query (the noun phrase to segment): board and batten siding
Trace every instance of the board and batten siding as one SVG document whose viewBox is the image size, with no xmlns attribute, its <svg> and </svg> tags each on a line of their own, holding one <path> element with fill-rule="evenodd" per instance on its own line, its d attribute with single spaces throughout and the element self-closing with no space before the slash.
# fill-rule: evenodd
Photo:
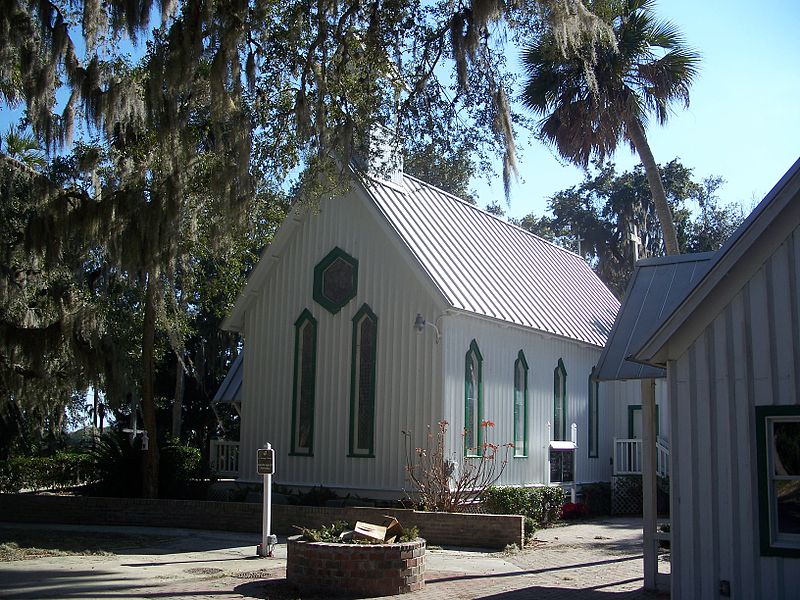
<svg viewBox="0 0 800 600">
<path fill-rule="evenodd" d="M 482 354 L 482 419 L 492 421 L 495 425 L 487 430 L 487 442 L 502 444 L 513 441 L 514 365 L 520 350 L 524 352 L 528 366 L 528 451 L 526 457 L 515 457 L 513 450 L 509 453 L 509 462 L 498 485 L 539 485 L 546 482 L 545 475 L 548 441 L 546 424 L 553 421 L 554 388 L 554 370 L 562 358 L 567 374 L 567 432 L 574 421 L 578 425 L 577 478 L 579 482 L 609 481 L 611 477 L 609 461 L 611 454 L 611 430 L 615 403 L 611 396 L 618 384 L 600 383 L 599 408 L 599 450 L 597 458 L 588 458 L 587 408 L 588 404 L 588 378 L 599 357 L 601 348 L 539 333 L 535 331 L 462 313 L 452 313 L 441 319 L 445 375 L 444 390 L 449 432 L 447 443 L 455 462 L 460 464 L 464 461 L 463 434 L 465 419 L 465 356 L 474 338 Z"/>
<path fill-rule="evenodd" d="M 409 257 L 376 217 L 370 204 L 353 196 L 362 192 L 355 190 L 344 196 L 325 201 L 302 216 L 245 316 L 245 353 L 240 465 L 240 480 L 258 480 L 255 463 L 256 449 L 269 441 L 276 450 L 276 484 L 358 489 L 378 496 L 381 491 L 405 489 L 403 430 L 421 437 L 428 426 L 442 419 L 441 347 L 435 343 L 433 330 L 429 327 L 418 333 L 413 326 L 417 312 L 430 319 L 444 309 L 434 291 L 425 288 Z M 366 302 L 377 317 L 377 337 L 374 458 L 348 457 L 353 317 Z M 295 322 L 305 308 L 317 319 L 317 357 L 313 447 L 313 457 L 290 456 L 294 362 Z M 334 315 L 313 300 L 313 268 L 337 246 L 358 260 L 358 294 Z M 421 445 L 424 439 L 415 439 L 414 444 Z"/>
<path fill-rule="evenodd" d="M 755 406 L 800 405 L 800 287 L 800 227 L 793 232 L 681 356 L 668 364 L 668 382 L 671 399 L 672 445 L 673 476 L 671 481 L 673 530 L 681 533 L 673 538 L 672 573 L 672 599 L 719 598 L 720 580 L 730 581 L 731 598 L 796 599 L 800 585 L 799 559 L 761 556 L 759 541 L 758 473 L 755 422 Z"/>
</svg>

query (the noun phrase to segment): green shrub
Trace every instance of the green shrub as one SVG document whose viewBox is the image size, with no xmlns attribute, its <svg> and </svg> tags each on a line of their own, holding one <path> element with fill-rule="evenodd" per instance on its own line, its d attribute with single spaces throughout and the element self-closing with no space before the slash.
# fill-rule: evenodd
<svg viewBox="0 0 800 600">
<path fill-rule="evenodd" d="M 535 520 L 529 516 L 525 516 L 524 521 L 524 533 L 525 537 L 533 536 L 537 529 L 537 524 Z"/>
<path fill-rule="evenodd" d="M 594 483 L 581 486 L 581 492 L 583 496 L 583 501 L 587 508 L 590 516 L 599 516 L 611 514 L 611 487 L 609 483 Z"/>
<path fill-rule="evenodd" d="M 493 486 L 486 489 L 482 498 L 483 509 L 487 512 L 495 514 L 511 514 L 528 515 L 530 512 L 530 488 L 525 488 L 505 486 Z"/>
<path fill-rule="evenodd" d="M 403 532 L 397 541 L 399 543 L 408 543 L 414 541 L 420 537 L 418 527 L 414 526 L 412 527 L 403 529 Z"/>
<path fill-rule="evenodd" d="M 548 526 L 557 520 L 566 497 L 566 492 L 559 486 L 546 486 L 531 488 L 523 488 L 503 486 L 493 486 L 484 491 L 482 498 L 482 503 L 485 510 L 492 513 L 501 514 L 519 514 L 530 518 L 537 528 Z M 526 522 L 526 533 L 529 526 Z"/>
<path fill-rule="evenodd" d="M 116 497 L 140 497 L 142 488 L 142 474 L 140 441 L 137 439 L 132 446 L 127 435 L 112 431 L 103 434 L 98 440 L 96 445 L 91 452 L 95 465 L 96 481 L 90 487 L 88 491 L 94 495 Z"/>
<path fill-rule="evenodd" d="M 113 432 L 102 435 L 92 453 L 95 462 L 96 482 L 90 487 L 90 493 L 103 496 L 122 497 L 137 497 L 141 495 L 142 485 L 142 468 L 143 454 L 138 437 L 132 445 L 127 435 Z M 199 449 L 182 445 L 169 440 L 159 450 L 159 496 L 165 498 L 187 498 L 197 496 L 192 487 L 192 480 L 199 477 L 201 466 L 201 454 Z"/>
<path fill-rule="evenodd" d="M 298 494 L 297 499 L 297 504 L 304 506 L 326 506 L 329 501 L 339 498 L 338 494 L 332 489 L 320 485 L 312 487 L 306 492 Z"/>
<path fill-rule="evenodd" d="M 187 446 L 171 441 L 160 449 L 159 474 L 159 496 L 166 498 L 177 498 L 182 499 L 192 497 L 192 480 L 197 480 L 201 473 L 201 451 L 197 448 Z"/>
<path fill-rule="evenodd" d="M 13 457 L 0 465 L 0 492 L 11 493 L 26 489 L 35 490 L 56 489 L 89 483 L 88 491 L 94 495 L 121 497 L 138 497 L 141 492 L 142 453 L 138 438 L 132 446 L 127 435 L 114 432 L 109 432 L 98 438 L 96 446 L 87 452 L 73 452 L 61 451 L 51 456 L 33 457 Z M 192 496 L 192 480 L 200 476 L 201 454 L 199 449 L 169 442 L 160 449 L 159 485 L 162 497 L 183 498 Z"/>
<path fill-rule="evenodd" d="M 0 467 L 0 491 L 7 493 L 17 492 L 24 489 L 37 490 L 63 488 L 81 484 L 94 477 L 93 461 L 90 454 L 75 452 L 60 451 L 51 456 L 26 457 L 22 456 L 11 458 Z"/>
<path fill-rule="evenodd" d="M 374 540 L 363 538 L 353 538 L 352 533 L 353 527 L 345 521 L 338 520 L 327 526 L 324 525 L 316 529 L 296 526 L 302 533 L 302 538 L 304 541 L 358 544 L 380 544 L 385 542 Z M 406 543 L 414 541 L 419 537 L 419 531 L 417 527 L 405 528 L 396 543 Z M 341 536 L 346 533 L 347 535 Z"/>
<path fill-rule="evenodd" d="M 317 542 L 331 542 L 336 543 L 344 541 L 340 538 L 341 534 L 351 529 L 346 521 L 338 520 L 328 526 L 323 525 L 317 529 L 301 527 L 302 539 L 306 541 Z"/>
<path fill-rule="evenodd" d="M 566 493 L 563 488 L 556 486 L 547 486 L 543 487 L 531 488 L 531 516 L 543 527 L 551 524 L 555 522 L 559 519 L 561 508 L 565 502 L 566 498 Z"/>
</svg>

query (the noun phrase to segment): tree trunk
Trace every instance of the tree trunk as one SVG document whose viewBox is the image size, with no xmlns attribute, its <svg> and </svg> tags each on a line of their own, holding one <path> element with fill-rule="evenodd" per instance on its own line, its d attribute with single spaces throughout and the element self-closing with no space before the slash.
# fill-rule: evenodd
<svg viewBox="0 0 800 600">
<path fill-rule="evenodd" d="M 632 118 L 626 122 L 628 137 L 636 150 L 643 165 L 652 195 L 656 212 L 661 228 L 667 256 L 680 254 L 675 226 L 658 168 L 641 124 L 636 119 Z"/>
<path fill-rule="evenodd" d="M 180 439 L 182 418 L 182 402 L 184 394 L 185 382 L 185 375 L 182 361 L 176 353 L 176 379 L 174 399 L 172 411 L 172 437 L 176 439 Z"/>
<path fill-rule="evenodd" d="M 153 273 L 148 273 L 146 281 L 146 295 L 144 317 L 142 352 L 143 369 L 142 380 L 142 410 L 145 430 L 148 437 L 148 447 L 145 453 L 143 464 L 143 496 L 147 498 L 158 498 L 158 471 L 159 461 L 155 403 L 154 394 L 154 350 L 156 297 L 157 281 Z"/>
<path fill-rule="evenodd" d="M 96 445 L 97 439 L 98 423 L 101 423 L 99 412 L 98 413 L 100 404 L 99 399 L 98 382 L 96 378 L 93 385 L 93 397 L 92 420 L 91 444 L 94 448 Z"/>
<path fill-rule="evenodd" d="M 92 422 L 93 428 L 96 429 L 98 428 L 99 417 L 98 413 L 99 405 L 99 398 L 98 383 L 96 379 L 93 388 L 93 399 Z"/>
</svg>

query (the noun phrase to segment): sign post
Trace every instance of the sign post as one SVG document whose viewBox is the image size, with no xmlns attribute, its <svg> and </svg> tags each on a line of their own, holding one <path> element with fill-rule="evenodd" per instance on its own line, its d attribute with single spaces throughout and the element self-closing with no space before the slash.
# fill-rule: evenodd
<svg viewBox="0 0 800 600">
<path fill-rule="evenodd" d="M 264 557 L 271 557 L 273 554 L 273 549 L 277 542 L 277 536 L 271 533 L 271 485 L 275 462 L 274 458 L 275 454 L 270 443 L 266 443 L 266 448 L 257 449 L 257 472 L 263 476 L 263 495 L 262 534 L 262 542 L 257 549 L 257 555 Z"/>
</svg>

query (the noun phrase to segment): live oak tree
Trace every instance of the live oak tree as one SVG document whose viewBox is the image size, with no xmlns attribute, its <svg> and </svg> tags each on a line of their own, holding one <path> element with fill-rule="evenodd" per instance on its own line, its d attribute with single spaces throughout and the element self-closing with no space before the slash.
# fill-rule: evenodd
<svg viewBox="0 0 800 600">
<path fill-rule="evenodd" d="M 216 214 L 220 231 L 231 231 L 245 222 L 251 201 L 265 180 L 280 186 L 292 169 L 304 169 L 302 180 L 313 192 L 342 179 L 342 168 L 364 144 L 363 135 L 376 123 L 391 124 L 403 140 L 420 148 L 431 142 L 457 152 L 469 141 L 485 166 L 490 148 L 501 148 L 507 188 L 516 167 L 509 93 L 512 80 L 504 70 L 500 36 L 522 39 L 541 28 L 551 31 L 561 50 L 614 44 L 609 25 L 589 12 L 579 0 L 436 2 L 321 0 L 184 1 L 0 0 L 0 102 L 24 108 L 24 119 L 54 162 L 48 171 L 28 173 L 30 190 L 4 258 L 3 302 L 8 308 L 0 355 L 4 401 L 18 397 L 35 381 L 43 383 L 64 365 L 75 387 L 99 381 L 110 394 L 121 381 L 128 390 L 137 381 L 145 427 L 151 441 L 145 460 L 145 495 L 156 496 L 158 459 L 153 364 L 163 349 L 157 331 L 178 331 L 175 289 L 203 215 Z M 108 347 L 111 311 L 131 313 L 127 342 L 137 341 L 131 352 L 122 352 L 119 344 Z M 35 288 L 39 302 L 25 304 Z M 453 80 L 448 80 L 446 60 L 453 66 Z M 125 368 L 99 368 L 110 361 Z"/>
</svg>

